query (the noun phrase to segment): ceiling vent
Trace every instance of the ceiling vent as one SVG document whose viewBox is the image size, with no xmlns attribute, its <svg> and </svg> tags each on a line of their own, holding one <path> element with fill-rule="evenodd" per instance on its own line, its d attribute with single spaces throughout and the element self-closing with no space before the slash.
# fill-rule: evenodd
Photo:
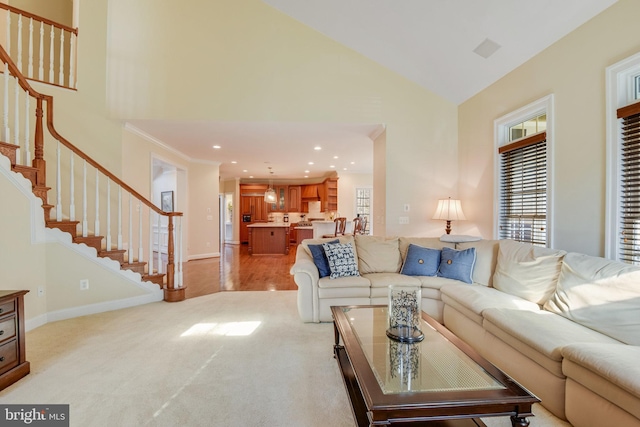
<svg viewBox="0 0 640 427">
<path fill-rule="evenodd" d="M 487 38 L 474 49 L 473 52 L 486 59 L 495 53 L 502 46 L 497 43 Z"/>
</svg>

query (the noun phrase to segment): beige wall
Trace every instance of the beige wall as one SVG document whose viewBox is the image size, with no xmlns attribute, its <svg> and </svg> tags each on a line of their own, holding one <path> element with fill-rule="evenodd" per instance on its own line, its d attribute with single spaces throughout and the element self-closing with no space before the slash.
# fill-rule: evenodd
<svg viewBox="0 0 640 427">
<path fill-rule="evenodd" d="M 189 167 L 188 178 L 189 195 L 188 200 L 189 211 L 188 228 L 187 233 L 189 242 L 188 251 L 190 259 L 216 256 L 220 255 L 219 241 L 220 237 L 219 222 L 219 165 L 201 162 L 192 162 Z"/>
<path fill-rule="evenodd" d="M 387 129 L 385 149 L 377 152 L 385 157 L 376 168 L 387 188 L 387 198 L 376 198 L 384 206 L 378 211 L 388 234 L 426 234 L 436 226 L 430 221 L 418 216 L 409 226 L 399 226 L 398 221 L 404 202 L 415 206 L 435 204 L 438 197 L 457 192 L 457 107 L 424 89 L 283 14 L 258 0 L 222 0 L 216 1 L 194 0 L 187 9 L 179 2 L 170 2 L 113 0 L 109 2 L 109 109 L 111 114 L 122 119 L 176 119 L 234 121 L 269 121 L 345 123 L 384 123 Z M 384 235 L 384 226 L 375 228 Z"/>
<path fill-rule="evenodd" d="M 373 188 L 373 174 L 340 173 L 338 183 L 338 210 L 341 216 L 346 217 L 350 220 L 356 216 L 356 188 Z"/>
<path fill-rule="evenodd" d="M 461 105 L 459 109 L 459 145 L 460 195 L 465 213 L 470 221 L 460 223 L 462 231 L 477 230 L 485 237 L 493 237 L 494 144 L 493 125 L 494 120 L 546 95 L 555 94 L 555 130 L 553 150 L 554 168 L 554 247 L 602 256 L 604 251 L 605 187 L 606 179 L 605 156 L 605 68 L 631 55 L 640 51 L 640 39 L 636 19 L 640 14 L 640 2 L 633 0 L 620 1 L 491 86 Z"/>
</svg>

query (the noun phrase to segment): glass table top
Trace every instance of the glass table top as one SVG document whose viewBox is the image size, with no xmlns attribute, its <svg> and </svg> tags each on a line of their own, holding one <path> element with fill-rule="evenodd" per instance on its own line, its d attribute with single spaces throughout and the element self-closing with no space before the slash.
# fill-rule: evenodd
<svg viewBox="0 0 640 427">
<path fill-rule="evenodd" d="M 401 343 L 387 337 L 388 316 L 386 307 L 345 307 L 344 312 L 378 381 L 383 393 L 390 394 L 408 392 L 436 392 L 482 390 L 502 390 L 506 388 L 492 376 L 421 318 L 420 327 L 425 336 L 424 340 L 418 343 Z"/>
</svg>

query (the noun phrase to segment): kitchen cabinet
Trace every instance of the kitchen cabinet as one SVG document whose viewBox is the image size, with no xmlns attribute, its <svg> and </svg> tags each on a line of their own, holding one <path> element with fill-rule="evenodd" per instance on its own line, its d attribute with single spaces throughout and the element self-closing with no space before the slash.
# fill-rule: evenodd
<svg viewBox="0 0 640 427">
<path fill-rule="evenodd" d="M 256 255 L 269 254 L 267 255 L 281 254 L 285 255 L 289 254 L 290 238 L 290 228 L 289 224 L 275 223 L 267 223 L 265 224 L 253 224 L 248 227 L 249 231 L 249 244 L 248 251 L 250 255 Z"/>
<path fill-rule="evenodd" d="M 302 208 L 301 207 L 301 186 L 288 186 L 288 212 L 301 212 Z"/>
<path fill-rule="evenodd" d="M 264 202 L 264 192 L 268 186 L 264 185 L 263 188 L 241 188 L 240 209 L 241 207 L 240 218 L 240 243 L 248 243 L 249 237 L 247 226 L 254 223 L 267 222 L 268 218 L 268 214 L 267 203 Z M 249 214 L 249 221 L 245 222 L 244 217 Z M 257 191 L 263 191 L 261 193 Z"/>
<path fill-rule="evenodd" d="M 334 212 L 338 210 L 338 178 L 327 178 L 324 183 L 324 199 L 322 204 L 322 208 L 331 212 Z"/>
<path fill-rule="evenodd" d="M 271 204 L 267 204 L 268 212 L 289 212 L 287 201 L 288 191 L 288 186 L 284 185 L 278 185 L 273 187 L 276 194 L 276 203 Z"/>
</svg>

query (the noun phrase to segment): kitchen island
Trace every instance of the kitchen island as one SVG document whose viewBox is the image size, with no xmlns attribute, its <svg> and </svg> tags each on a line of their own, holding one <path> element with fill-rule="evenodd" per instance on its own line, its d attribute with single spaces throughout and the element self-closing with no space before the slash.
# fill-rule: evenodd
<svg viewBox="0 0 640 427">
<path fill-rule="evenodd" d="M 249 235 L 248 249 L 249 255 L 269 255 L 278 254 L 289 255 L 290 223 L 268 222 L 266 223 L 256 223 L 247 226 Z"/>
</svg>

